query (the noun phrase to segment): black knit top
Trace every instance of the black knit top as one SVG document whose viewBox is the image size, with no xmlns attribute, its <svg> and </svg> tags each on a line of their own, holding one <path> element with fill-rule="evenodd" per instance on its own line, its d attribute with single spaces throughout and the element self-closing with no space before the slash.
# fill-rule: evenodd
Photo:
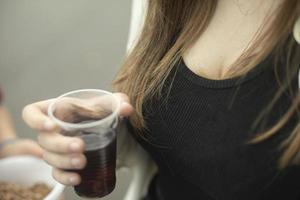
<svg viewBox="0 0 300 200">
<path fill-rule="evenodd" d="M 148 130 L 143 133 L 143 138 L 137 134 L 133 135 L 152 157 L 156 163 L 159 169 L 157 174 L 152 181 L 147 199 L 158 200 L 300 200 L 300 168 L 296 166 L 282 170 L 278 170 L 278 159 L 280 155 L 279 144 L 288 137 L 295 125 L 300 120 L 294 115 L 288 122 L 276 135 L 264 142 L 252 145 L 248 143 L 256 134 L 271 127 L 283 116 L 291 104 L 291 94 L 286 90 L 269 113 L 264 115 L 257 126 L 252 126 L 256 119 L 272 100 L 279 87 L 275 74 L 273 59 L 271 55 L 250 71 L 246 75 L 223 80 L 211 80 L 194 74 L 181 60 L 169 76 L 164 88 L 162 98 L 144 103 L 144 112 Z M 294 95 L 298 92 L 298 73 L 291 82 Z M 282 70 L 279 74 L 284 74 Z"/>
</svg>

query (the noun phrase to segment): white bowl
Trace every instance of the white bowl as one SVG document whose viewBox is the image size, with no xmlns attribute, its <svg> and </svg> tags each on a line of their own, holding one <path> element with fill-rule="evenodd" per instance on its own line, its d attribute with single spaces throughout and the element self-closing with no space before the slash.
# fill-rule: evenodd
<svg viewBox="0 0 300 200">
<path fill-rule="evenodd" d="M 31 156 L 14 156 L 9 158 L 0 159 L 0 181 L 5 181 L 14 183 L 19 184 L 31 186 L 36 183 L 40 182 L 44 183 L 53 188 L 51 192 L 43 199 L 45 200 L 58 200 L 61 196 L 63 192 L 65 186 L 61 185 L 52 178 L 51 171 L 52 168 L 42 160 Z"/>
</svg>

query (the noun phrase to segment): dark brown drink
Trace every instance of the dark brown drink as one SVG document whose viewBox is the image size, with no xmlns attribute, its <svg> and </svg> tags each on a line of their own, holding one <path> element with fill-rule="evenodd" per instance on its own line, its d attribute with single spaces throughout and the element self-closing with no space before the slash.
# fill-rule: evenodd
<svg viewBox="0 0 300 200">
<path fill-rule="evenodd" d="M 86 150 L 84 153 L 87 159 L 87 163 L 85 168 L 81 170 L 75 171 L 80 174 L 81 178 L 81 183 L 74 187 L 75 190 L 78 195 L 84 197 L 88 197 L 92 198 L 99 197 L 103 197 L 107 195 L 113 191 L 115 187 L 116 179 L 115 173 L 116 165 L 116 138 L 112 139 L 114 140 L 108 142 L 107 144 L 103 146 L 98 148 L 94 148 L 90 150 Z"/>
</svg>

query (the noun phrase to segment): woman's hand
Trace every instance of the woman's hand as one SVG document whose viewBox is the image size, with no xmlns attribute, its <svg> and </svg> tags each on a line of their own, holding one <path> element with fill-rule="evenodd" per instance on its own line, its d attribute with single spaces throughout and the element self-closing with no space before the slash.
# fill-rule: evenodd
<svg viewBox="0 0 300 200">
<path fill-rule="evenodd" d="M 38 132 L 38 141 L 39 145 L 43 148 L 43 157 L 46 162 L 54 167 L 53 170 L 53 177 L 59 182 L 65 185 L 78 185 L 80 182 L 80 177 L 76 172 L 64 171 L 67 170 L 74 170 L 83 169 L 86 164 L 86 159 L 83 153 L 84 153 L 85 145 L 82 139 L 75 137 L 70 137 L 61 135 L 59 127 L 47 116 L 47 111 L 50 100 L 47 100 L 28 105 L 24 108 L 23 113 L 23 119 L 30 127 Z M 120 93 L 115 93 L 114 95 L 121 100 L 120 116 L 128 116 L 132 113 L 133 109 L 129 103 L 129 99 L 127 95 Z M 60 113 L 57 113 L 57 115 L 63 115 L 66 110 L 60 109 Z"/>
<path fill-rule="evenodd" d="M 32 155 L 38 157 L 42 157 L 42 152 L 43 152 L 41 148 L 35 141 L 28 139 L 16 139 L 18 138 L 12 140 L 12 142 L 7 144 L 1 148 L 0 154 L 0 158 L 3 158 L 11 156 L 20 155 Z"/>
</svg>

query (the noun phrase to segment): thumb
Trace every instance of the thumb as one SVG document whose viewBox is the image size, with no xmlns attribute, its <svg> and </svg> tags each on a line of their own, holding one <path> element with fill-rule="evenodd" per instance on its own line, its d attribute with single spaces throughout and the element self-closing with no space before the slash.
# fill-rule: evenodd
<svg viewBox="0 0 300 200">
<path fill-rule="evenodd" d="M 119 114 L 121 116 L 125 117 L 129 116 L 133 113 L 134 109 L 132 105 L 131 106 L 129 98 L 126 94 L 122 93 L 114 93 L 115 96 L 120 99 L 121 103 Z"/>
</svg>

